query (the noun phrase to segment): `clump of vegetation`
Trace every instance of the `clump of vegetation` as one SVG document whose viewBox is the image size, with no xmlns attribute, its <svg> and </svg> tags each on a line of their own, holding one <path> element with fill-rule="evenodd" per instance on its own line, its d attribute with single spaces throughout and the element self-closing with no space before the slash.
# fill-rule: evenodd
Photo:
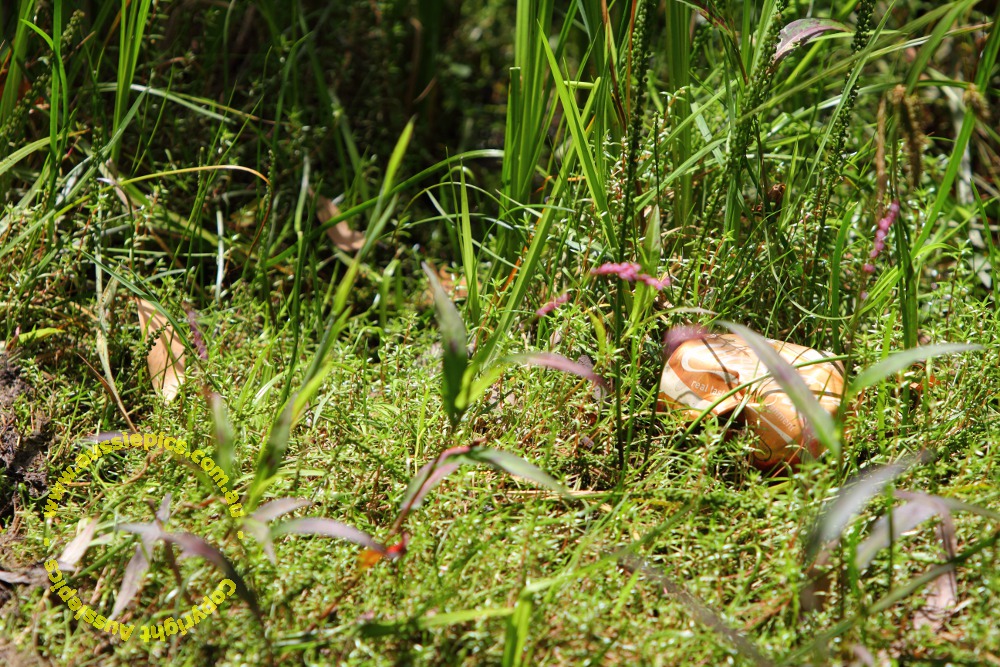
<svg viewBox="0 0 1000 667">
<path fill-rule="evenodd" d="M 456 0 L 202 3 L 20 1 L 0 10 L 0 198 L 0 660 L 14 664 L 161 663 L 520 664 L 635 663 L 869 664 L 1000 661 L 991 640 L 1000 604 L 996 559 L 1000 508 L 995 481 L 1000 385 L 997 312 L 1000 37 L 989 3 L 863 2 L 847 7 L 779 0 L 751 3 L 489 1 L 474 9 Z M 665 358 L 684 339 L 725 328 L 740 336 L 769 372 L 742 385 L 773 380 L 789 398 L 821 455 L 763 471 L 751 465 L 757 440 L 738 410 L 687 418 L 661 405 L 658 385 Z M 825 351 L 847 371 L 839 410 L 829 410 L 763 336 Z M 155 432 L 176 438 L 172 446 L 113 447 L 115 438 Z"/>
</svg>

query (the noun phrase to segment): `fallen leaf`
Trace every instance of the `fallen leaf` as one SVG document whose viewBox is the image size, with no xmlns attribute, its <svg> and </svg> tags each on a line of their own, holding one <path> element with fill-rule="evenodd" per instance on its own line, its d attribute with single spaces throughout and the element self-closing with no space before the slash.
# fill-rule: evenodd
<svg viewBox="0 0 1000 667">
<path fill-rule="evenodd" d="M 915 611 L 913 622 L 915 628 L 930 627 L 934 633 L 941 631 L 949 618 L 957 611 L 958 604 L 957 581 L 955 571 L 951 570 L 943 573 L 931 582 L 923 606 Z"/>
<path fill-rule="evenodd" d="M 147 364 L 154 389 L 168 402 L 175 398 L 184 379 L 185 355 L 184 346 L 163 314 L 158 311 L 152 303 L 142 299 L 137 299 L 140 326 L 145 341 L 150 334 L 162 329 L 161 334 L 147 356 Z"/>
<path fill-rule="evenodd" d="M 913 621 L 915 628 L 930 627 L 934 633 L 941 632 L 948 619 L 959 610 L 957 580 L 955 569 L 950 569 L 934 579 L 929 586 L 923 606 L 916 610 Z M 937 527 L 937 534 L 942 546 L 942 554 L 946 560 L 954 559 L 958 547 L 954 520 L 945 500 L 941 500 L 942 507 L 939 512 L 940 521 Z M 909 499 L 911 503 L 926 498 L 936 498 L 922 494 L 897 491 L 896 494 Z"/>
<path fill-rule="evenodd" d="M 345 221 L 341 221 L 331 228 L 327 229 L 327 233 L 329 237 L 337 247 L 346 252 L 356 252 L 363 247 L 365 240 L 364 234 L 355 230 L 350 229 Z"/>
<path fill-rule="evenodd" d="M 349 227 L 346 221 L 342 221 L 326 230 L 327 234 L 333 243 L 340 249 L 346 252 L 356 252 L 361 249 L 365 241 L 364 234 Z M 341 214 L 338 206 L 331 199 L 318 195 L 316 203 L 316 213 L 318 221 L 323 224 Z"/>
<path fill-rule="evenodd" d="M 98 519 L 90 519 L 71 542 L 67 545 L 59 557 L 58 561 L 60 568 L 69 570 L 75 567 L 91 545 L 92 540 L 98 526 Z"/>
<path fill-rule="evenodd" d="M 437 277 L 447 297 L 454 302 L 466 299 L 469 291 L 467 285 L 465 277 L 459 272 L 450 270 L 446 267 L 441 267 L 436 271 Z M 430 286 L 422 293 L 419 303 L 422 308 L 431 307 L 434 303 L 434 293 Z"/>
</svg>

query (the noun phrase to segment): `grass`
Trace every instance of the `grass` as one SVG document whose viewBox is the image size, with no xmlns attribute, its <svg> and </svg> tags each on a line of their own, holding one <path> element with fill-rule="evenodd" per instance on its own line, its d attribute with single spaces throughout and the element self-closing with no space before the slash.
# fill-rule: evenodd
<svg viewBox="0 0 1000 667">
<path fill-rule="evenodd" d="M 797 2 L 680 4 L 493 2 L 461 12 L 458 2 L 245 3 L 239 7 L 22 1 L 3 13 L 0 185 L 0 342 L 0 659 L 11 664 L 845 664 L 869 654 L 876 664 L 983 664 L 1000 661 L 993 620 L 999 612 L 997 464 L 1000 369 L 995 265 L 1000 139 L 991 123 L 998 92 L 996 19 L 972 2 L 815 6 Z M 820 459 L 766 474 L 749 465 L 755 437 L 731 419 L 706 416 L 697 426 L 656 406 L 665 333 L 691 321 L 722 332 L 725 323 L 842 355 L 853 385 L 850 399 L 831 421 L 776 360 L 767 365 L 829 449 Z M 60 475 L 98 434 L 132 429 L 183 437 L 219 463 L 246 516 L 243 522 L 205 469 L 165 451 L 122 449 L 85 465 L 52 519 L 42 513 Z M 155 392 L 146 359 L 158 335 L 143 339 L 134 299 L 153 302 L 185 349 L 184 383 L 170 403 Z M 83 603 L 110 613 L 129 579 L 138 586 L 119 618 L 138 629 L 126 643 L 77 619 L 47 586 L 45 563 L 57 557 Z M 143 643 L 140 626 L 169 628 L 227 575 L 247 585 L 186 634 Z M 950 611 L 932 627 L 914 627 L 916 618 L 951 571 L 957 577 Z M 636 262 L 660 287 L 591 272 L 606 262 Z M 808 16 L 843 22 L 792 45 L 781 37 Z M 135 522 L 167 542 L 147 539 L 148 569 L 134 578 Z M 337 248 L 326 232 L 341 222 L 365 234 L 360 250 Z M 874 258 L 876 225 L 895 200 L 901 207 Z M 868 563 L 856 559 L 880 533 L 893 535 Z"/>
</svg>

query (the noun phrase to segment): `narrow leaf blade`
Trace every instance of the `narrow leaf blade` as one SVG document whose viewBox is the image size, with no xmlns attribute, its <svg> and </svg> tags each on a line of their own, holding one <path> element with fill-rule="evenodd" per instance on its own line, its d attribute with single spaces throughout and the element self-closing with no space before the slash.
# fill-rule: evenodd
<svg viewBox="0 0 1000 667">
<path fill-rule="evenodd" d="M 289 401 L 278 418 L 273 424 L 266 444 L 258 460 L 255 475 L 248 494 L 247 508 L 252 509 L 275 477 L 283 461 L 289 440 L 294 409 L 293 403 Z"/>
<path fill-rule="evenodd" d="M 680 602 L 698 621 L 729 641 L 740 654 L 759 667 L 765 667 L 773 664 L 757 647 L 751 640 L 731 626 L 717 613 L 680 583 L 640 558 L 628 554 L 620 560 L 622 567 L 629 572 L 639 571 L 650 581 L 658 585 L 666 595 Z"/>
<path fill-rule="evenodd" d="M 607 382 L 590 367 L 571 360 L 559 354 L 548 352 L 537 352 L 513 355 L 508 360 L 517 363 L 523 363 L 557 370 L 589 380 L 599 386 L 607 388 Z"/>
<path fill-rule="evenodd" d="M 863 572 L 868 566 L 878 552 L 898 540 L 901 535 L 913 529 L 934 516 L 938 516 L 948 512 L 947 507 L 935 502 L 929 497 L 913 499 L 900 506 L 890 510 L 892 521 L 888 521 L 888 515 L 881 516 L 875 523 L 869 535 L 858 547 L 855 557 L 855 564 L 859 572 Z"/>
<path fill-rule="evenodd" d="M 236 585 L 236 593 L 248 604 L 258 620 L 262 622 L 262 616 L 255 596 L 233 565 L 224 554 L 201 537 L 188 533 L 165 533 L 161 538 L 167 542 L 177 544 L 182 550 L 182 557 L 200 557 L 210 562 L 226 575 Z"/>
<path fill-rule="evenodd" d="M 219 394 L 212 392 L 210 398 L 215 436 L 217 444 L 217 461 L 225 473 L 230 479 L 234 479 L 235 443 L 235 435 L 232 424 L 228 417 L 225 402 Z"/>
<path fill-rule="evenodd" d="M 278 517 L 303 507 L 311 505 L 311 501 L 295 498 L 282 498 L 261 505 L 251 516 L 254 519 L 263 523 L 268 523 Z"/>
<path fill-rule="evenodd" d="M 368 534 L 349 525 L 330 519 L 322 517 L 305 517 L 276 524 L 271 530 L 272 537 L 288 534 L 316 535 L 344 540 L 382 553 L 386 550 Z"/>
<path fill-rule="evenodd" d="M 466 407 L 458 402 L 468 361 L 467 338 L 465 326 L 457 309 L 448 297 L 437 276 L 425 261 L 422 267 L 429 280 L 433 294 L 438 325 L 442 335 L 443 359 L 442 399 L 453 425 L 457 424 Z"/>
<path fill-rule="evenodd" d="M 887 377 L 903 370 L 915 363 L 934 357 L 943 355 L 983 349 L 982 345 L 946 343 L 923 346 L 900 351 L 873 365 L 861 372 L 850 385 L 850 393 L 854 394 L 867 387 L 875 384 Z"/>
<path fill-rule="evenodd" d="M 93 537 L 98 525 L 98 520 L 95 518 L 89 520 L 81 532 L 67 545 L 58 559 L 61 567 L 75 567 L 86 552 L 90 545 Z"/>
<path fill-rule="evenodd" d="M 891 464 L 866 468 L 847 484 L 835 498 L 827 503 L 814 525 L 807 542 L 807 561 L 812 560 L 823 546 L 838 540 L 844 529 L 870 499 L 881 492 L 891 482 L 915 464 L 922 461 L 924 457 L 918 454 L 905 457 Z"/>
<path fill-rule="evenodd" d="M 114 607 L 109 618 L 114 619 L 118 618 L 135 596 L 139 589 L 139 584 L 149 565 L 142 544 L 137 544 L 132 557 L 126 567 L 121 586 L 117 595 Z"/>
<path fill-rule="evenodd" d="M 416 509 L 422 504 L 423 498 L 447 476 L 456 470 L 467 461 L 463 456 L 471 449 L 467 446 L 459 446 L 445 450 L 435 461 L 424 465 L 413 478 L 408 486 L 400 505 L 400 510 L 403 512 Z"/>
<path fill-rule="evenodd" d="M 572 499 L 569 489 L 542 470 L 533 464 L 509 452 L 502 450 L 475 448 L 466 457 L 473 461 L 484 462 L 514 476 L 526 479 L 551 490 L 568 499 Z"/>
<path fill-rule="evenodd" d="M 774 57 L 774 63 L 777 64 L 796 48 L 807 43 L 828 32 L 851 32 L 851 28 L 843 22 L 826 18 L 804 18 L 790 22 L 781 29 L 779 36 L 779 40 Z"/>
</svg>

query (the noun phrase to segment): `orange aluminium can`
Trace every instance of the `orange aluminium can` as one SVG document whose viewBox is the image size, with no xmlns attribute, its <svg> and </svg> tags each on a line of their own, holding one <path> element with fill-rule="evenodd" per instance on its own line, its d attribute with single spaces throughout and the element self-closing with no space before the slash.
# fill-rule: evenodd
<svg viewBox="0 0 1000 667">
<path fill-rule="evenodd" d="M 737 417 L 757 436 L 757 447 L 751 461 L 758 468 L 769 469 L 782 463 L 797 464 L 805 450 L 815 458 L 822 452 L 821 446 L 785 391 L 768 373 L 767 369 L 750 347 L 738 335 L 703 333 L 682 342 L 671 352 L 661 375 L 658 406 L 661 411 L 676 410 L 692 421 L 707 410 L 718 416 L 728 415 L 743 406 Z M 769 343 L 783 359 L 794 367 L 806 362 L 819 362 L 796 369 L 823 408 L 833 416 L 837 411 L 843 395 L 845 378 L 843 364 L 838 361 L 822 362 L 832 354 L 795 344 L 767 339 Z M 725 395 L 743 384 L 759 380 L 720 400 Z"/>
</svg>

